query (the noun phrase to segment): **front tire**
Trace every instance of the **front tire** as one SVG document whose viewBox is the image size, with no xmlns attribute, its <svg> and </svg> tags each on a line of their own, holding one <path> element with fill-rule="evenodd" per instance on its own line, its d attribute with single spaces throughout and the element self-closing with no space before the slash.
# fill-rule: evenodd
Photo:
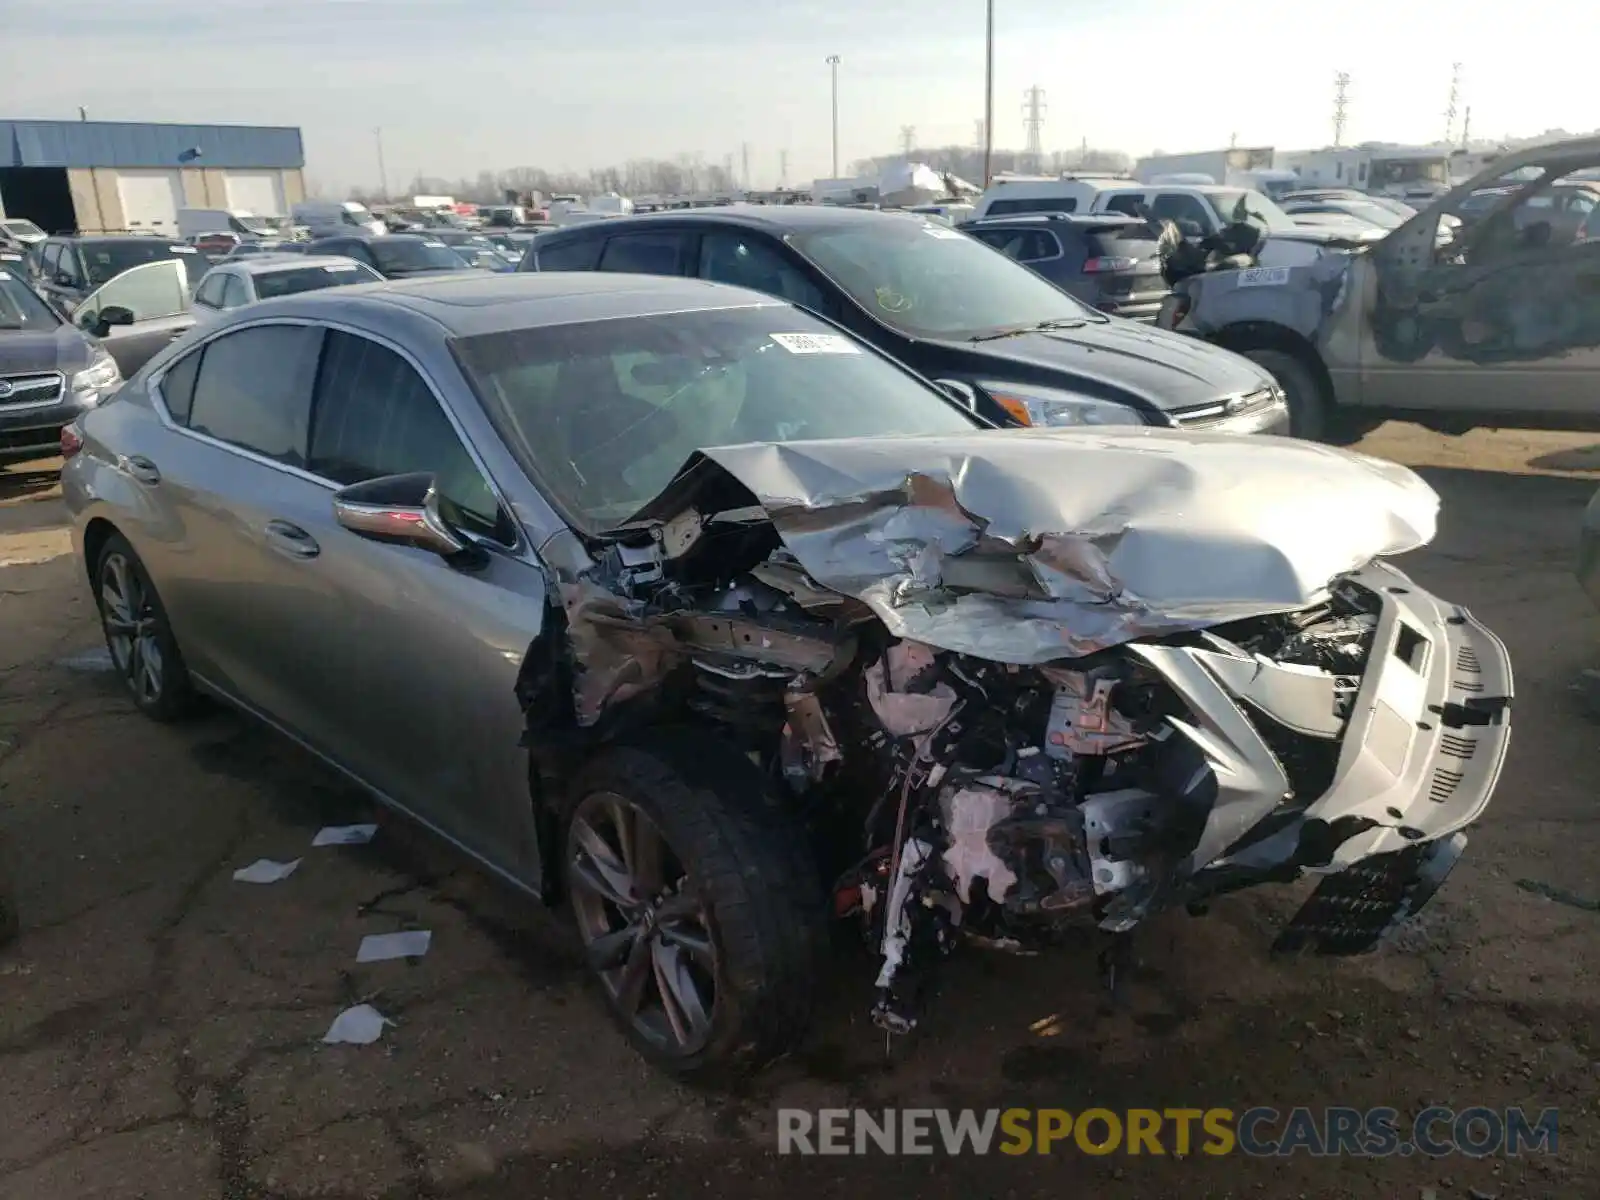
<svg viewBox="0 0 1600 1200">
<path fill-rule="evenodd" d="M 1290 420 L 1290 437 L 1336 445 L 1349 445 L 1358 441 L 1382 421 L 1382 417 L 1368 412 L 1344 410 L 1335 404 L 1310 366 L 1299 357 L 1282 350 L 1261 347 L 1246 349 L 1240 352 L 1270 373 L 1286 394 Z"/>
<path fill-rule="evenodd" d="M 133 548 L 120 534 L 111 534 L 99 551 L 93 574 L 96 601 L 112 662 L 139 710 L 159 721 L 176 721 L 194 709 L 195 693 L 160 598 Z"/>
<path fill-rule="evenodd" d="M 606 749 L 579 774 L 565 824 L 564 873 L 570 907 L 587 959 L 614 1016 L 636 1048 L 651 1062 L 683 1077 L 749 1073 L 789 1050 L 805 1034 L 826 933 L 815 864 L 794 848 L 804 840 L 771 796 L 762 773 L 730 745 L 696 731 L 682 730 Z"/>
</svg>

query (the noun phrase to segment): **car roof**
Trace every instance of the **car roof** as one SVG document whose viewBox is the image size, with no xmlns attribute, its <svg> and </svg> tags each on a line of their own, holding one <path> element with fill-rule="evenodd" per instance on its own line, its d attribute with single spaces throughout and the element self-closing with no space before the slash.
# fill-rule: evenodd
<svg viewBox="0 0 1600 1200">
<path fill-rule="evenodd" d="M 166 244 L 188 245 L 179 239 L 159 235 L 141 234 L 94 234 L 90 235 L 60 235 L 49 240 L 69 241 L 81 244 L 133 244 L 137 245 Z"/>
<path fill-rule="evenodd" d="M 772 205 L 733 204 L 729 205 L 618 216 L 549 231 L 544 235 L 553 238 L 572 229 L 616 231 L 623 228 L 633 228 L 684 221 L 720 223 L 738 227 L 766 229 L 779 235 L 825 229 L 846 228 L 886 221 L 924 220 L 922 214 L 852 208 L 827 205 Z"/>
<path fill-rule="evenodd" d="M 278 255 L 267 254 L 246 256 L 238 260 L 231 260 L 217 265 L 229 267 L 253 276 L 282 270 L 312 267 L 358 265 L 355 260 L 344 256 L 296 254 L 291 253 Z"/>
<path fill-rule="evenodd" d="M 365 311 L 377 321 L 398 309 L 431 319 L 452 337 L 467 337 L 516 329 L 683 312 L 762 307 L 788 311 L 792 306 L 777 298 L 738 287 L 683 277 L 582 272 L 494 273 L 465 269 L 460 273 L 348 286 L 267 302 L 281 312 L 323 318 Z M 250 311 L 266 313 L 266 305 L 257 305 Z"/>
<path fill-rule="evenodd" d="M 958 228 L 985 228 L 1009 226 L 1052 225 L 1065 224 L 1092 227 L 1140 226 L 1147 223 L 1137 217 L 1122 213 L 1035 213 L 1010 213 L 980 218 L 963 222 Z"/>
</svg>

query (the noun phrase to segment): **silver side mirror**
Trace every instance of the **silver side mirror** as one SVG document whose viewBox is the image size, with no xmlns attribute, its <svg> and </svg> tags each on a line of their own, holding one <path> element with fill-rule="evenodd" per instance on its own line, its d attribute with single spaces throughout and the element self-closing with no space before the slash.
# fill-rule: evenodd
<svg viewBox="0 0 1600 1200">
<path fill-rule="evenodd" d="M 431 472 L 382 477 L 349 486 L 334 494 L 333 502 L 336 519 L 343 528 L 374 541 L 411 546 L 451 559 L 467 555 L 477 549 L 451 527 L 441 513 L 439 496 Z"/>
</svg>

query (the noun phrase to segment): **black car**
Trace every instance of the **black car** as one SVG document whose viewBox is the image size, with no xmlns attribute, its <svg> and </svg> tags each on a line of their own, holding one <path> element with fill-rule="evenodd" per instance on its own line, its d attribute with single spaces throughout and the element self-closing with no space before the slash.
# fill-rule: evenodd
<svg viewBox="0 0 1600 1200">
<path fill-rule="evenodd" d="M 614 218 L 539 234 L 519 271 L 597 271 L 690 276 L 739 285 L 788 299 L 851 331 L 962 399 L 978 414 L 999 424 L 1060 426 L 1142 424 L 1256 433 L 1287 431 L 1287 411 L 1282 392 L 1263 370 L 1231 352 L 1099 313 L 1004 255 L 947 225 L 917 216 L 828 206 L 735 206 Z"/>
<path fill-rule="evenodd" d="M 191 292 L 212 264 L 195 246 L 181 241 L 145 235 L 93 235 L 50 237 L 37 245 L 29 256 L 36 288 L 66 313 L 72 313 L 87 296 L 126 271 L 146 263 L 174 259 L 182 264 Z"/>
<path fill-rule="evenodd" d="M 69 323 L 24 279 L 22 254 L 0 251 L 0 463 L 57 453 L 61 428 L 120 386 L 122 376 L 115 361 L 95 340 Z M 4 936 L 6 904 L 0 880 L 0 939 Z"/>
<path fill-rule="evenodd" d="M 965 222 L 958 228 L 1012 258 L 1101 312 L 1154 323 L 1169 288 L 1163 279 L 1157 245 L 1158 232 L 1143 220 L 1120 214 L 1035 213 Z"/>
<path fill-rule="evenodd" d="M 368 265 L 388 279 L 396 279 L 469 270 L 471 265 L 447 245 L 430 236 L 411 234 L 394 234 L 379 236 L 330 237 L 312 241 L 303 249 L 306 254 L 344 256 Z"/>
</svg>

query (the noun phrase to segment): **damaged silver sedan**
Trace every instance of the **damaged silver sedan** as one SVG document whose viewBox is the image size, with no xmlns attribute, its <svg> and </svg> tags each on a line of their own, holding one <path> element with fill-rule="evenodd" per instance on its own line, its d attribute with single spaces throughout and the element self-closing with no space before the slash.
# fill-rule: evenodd
<svg viewBox="0 0 1600 1200">
<path fill-rule="evenodd" d="M 1322 877 L 1275 947 L 1345 954 L 1370 950 L 1433 895 L 1493 792 L 1508 742 L 1511 669 L 1501 642 L 1461 608 L 1427 594 L 1387 561 L 1432 539 L 1438 498 L 1406 468 L 1310 444 L 1153 430 L 994 430 L 896 364 L 793 306 L 737 289 L 664 278 L 564 274 L 378 285 L 266 304 L 161 357 L 75 429 L 63 483 L 113 655 L 141 708 L 168 718 L 198 689 L 265 717 L 516 884 L 567 904 L 609 1005 L 641 1052 L 680 1073 L 755 1067 L 803 1037 L 830 919 L 854 921 L 879 959 L 873 1019 L 891 1032 L 912 1029 L 929 974 L 961 943 L 1029 950 L 1069 923 L 1100 930 L 1099 970 L 1114 988 L 1136 927 L 1152 916 L 1263 882 Z M 268 390 L 277 416 L 233 419 Z"/>
</svg>

